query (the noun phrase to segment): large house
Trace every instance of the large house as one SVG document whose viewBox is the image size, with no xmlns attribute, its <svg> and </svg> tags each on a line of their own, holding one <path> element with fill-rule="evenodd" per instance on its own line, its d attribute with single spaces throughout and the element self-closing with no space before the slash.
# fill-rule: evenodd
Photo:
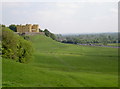
<svg viewBox="0 0 120 89">
<path fill-rule="evenodd" d="M 17 32 L 21 33 L 30 32 L 39 32 L 39 25 L 35 24 L 31 25 L 33 24 L 28 24 L 24 25 L 17 25 Z"/>
</svg>

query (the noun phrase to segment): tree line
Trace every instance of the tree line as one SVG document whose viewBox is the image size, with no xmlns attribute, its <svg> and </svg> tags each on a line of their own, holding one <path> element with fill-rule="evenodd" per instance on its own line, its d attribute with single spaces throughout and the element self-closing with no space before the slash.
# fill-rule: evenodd
<svg viewBox="0 0 120 89">
<path fill-rule="evenodd" d="M 98 44 L 107 45 L 109 43 L 120 43 L 120 39 L 119 41 L 120 38 L 118 36 L 120 33 L 99 33 L 97 34 L 83 34 L 71 35 L 67 34 L 69 35 L 59 35 L 61 34 L 56 35 L 57 37 L 57 41 L 64 43 L 77 44 Z"/>
</svg>

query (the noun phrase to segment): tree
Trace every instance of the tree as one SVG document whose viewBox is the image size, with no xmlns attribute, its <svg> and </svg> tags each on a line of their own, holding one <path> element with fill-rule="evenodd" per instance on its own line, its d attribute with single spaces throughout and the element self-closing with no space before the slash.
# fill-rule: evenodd
<svg viewBox="0 0 120 89">
<path fill-rule="evenodd" d="M 31 42 L 30 42 L 26 40 L 22 37 L 16 34 L 11 30 L 8 28 L 4 28 L 6 27 L 2 28 L 2 57 L 11 59 L 22 63 L 26 63 L 27 62 L 32 58 L 33 50 Z"/>
<path fill-rule="evenodd" d="M 16 60 L 22 63 L 30 62 L 28 61 L 32 58 L 33 50 L 31 43 L 32 42 L 30 42 L 26 40 L 24 40 L 21 36 L 21 39 L 19 39 L 19 45 L 17 45 L 18 50 L 17 55 L 19 58 L 20 59 Z"/>
<path fill-rule="evenodd" d="M 0 24 L 0 43 L 2 39 L 2 28 Z"/>
<path fill-rule="evenodd" d="M 2 27 L 6 27 L 6 26 L 2 24 Z"/>
<path fill-rule="evenodd" d="M 46 29 L 45 28 L 44 32 L 46 36 L 50 37 L 50 32 Z"/>
<path fill-rule="evenodd" d="M 46 36 L 52 38 L 54 40 L 56 40 L 56 36 L 52 33 L 46 29 L 45 28 L 44 32 Z"/>
<path fill-rule="evenodd" d="M 16 25 L 13 24 L 8 27 L 15 32 L 17 32 L 17 28 Z"/>
<path fill-rule="evenodd" d="M 43 32 L 43 30 L 39 29 L 39 32 Z"/>
<path fill-rule="evenodd" d="M 56 40 L 56 36 L 52 33 L 50 33 L 50 37 L 54 40 Z"/>
<path fill-rule="evenodd" d="M 12 31 L 7 28 L 2 28 L 2 56 L 6 58 L 15 59 L 13 60 L 17 59 L 16 60 L 18 59 L 17 54 L 17 43 L 19 43 L 18 38 Z"/>
<path fill-rule="evenodd" d="M 102 35 L 101 39 L 101 43 L 102 41 L 103 45 L 107 45 L 108 42 L 106 41 L 108 41 L 106 36 L 104 35 Z"/>
</svg>

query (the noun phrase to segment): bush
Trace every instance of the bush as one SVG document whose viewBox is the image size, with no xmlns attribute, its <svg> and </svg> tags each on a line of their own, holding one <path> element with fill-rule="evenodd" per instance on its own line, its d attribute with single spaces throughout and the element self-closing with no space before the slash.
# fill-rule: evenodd
<svg viewBox="0 0 120 89">
<path fill-rule="evenodd" d="M 29 41 L 25 40 L 22 38 L 20 39 L 19 40 L 19 45 L 17 46 L 18 50 L 18 54 L 19 60 L 18 61 L 22 63 L 28 62 L 30 59 L 31 58 L 32 58 L 33 51 L 31 43 Z"/>
<path fill-rule="evenodd" d="M 2 57 L 12 59 L 19 62 L 24 63 L 28 62 L 32 56 L 33 51 L 31 42 L 28 41 L 23 39 L 23 38 L 16 34 L 11 30 L 7 28 L 2 28 Z"/>
<path fill-rule="evenodd" d="M 17 28 L 16 25 L 13 24 L 9 26 L 9 29 L 14 30 L 12 31 L 17 32 Z"/>
<path fill-rule="evenodd" d="M 46 36 L 52 38 L 54 40 L 56 40 L 56 36 L 52 33 L 50 32 L 46 29 L 45 28 L 44 32 Z"/>
</svg>

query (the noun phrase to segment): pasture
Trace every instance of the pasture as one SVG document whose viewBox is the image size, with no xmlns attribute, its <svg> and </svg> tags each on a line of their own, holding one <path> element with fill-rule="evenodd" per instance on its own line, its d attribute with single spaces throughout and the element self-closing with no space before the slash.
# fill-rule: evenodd
<svg viewBox="0 0 120 89">
<path fill-rule="evenodd" d="M 80 45 L 66 44 L 60 43 L 55 41 L 48 37 L 46 37 L 42 35 L 34 35 L 36 36 L 31 36 L 30 39 L 32 41 L 34 49 L 33 56 L 33 58 L 29 63 L 25 64 L 19 63 L 8 59 L 3 59 L 2 65 L 3 71 L 3 87 L 117 87 L 118 85 L 118 48 L 100 47 L 84 46 Z"/>
</svg>

